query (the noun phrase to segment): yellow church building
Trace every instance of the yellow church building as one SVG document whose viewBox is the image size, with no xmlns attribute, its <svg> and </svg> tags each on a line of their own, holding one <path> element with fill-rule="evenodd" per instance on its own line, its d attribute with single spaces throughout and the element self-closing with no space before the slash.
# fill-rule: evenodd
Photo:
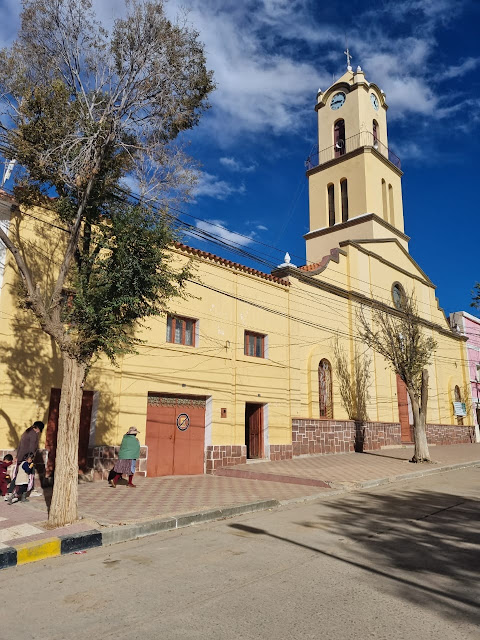
<svg viewBox="0 0 480 640">
<path fill-rule="evenodd" d="M 404 231 L 400 161 L 388 148 L 386 95 L 376 85 L 367 81 L 361 68 L 350 69 L 326 91 L 317 94 L 318 150 L 307 161 L 311 226 L 306 236 L 306 265 L 294 266 L 288 257 L 273 273 L 265 273 L 182 244 L 175 245 L 171 258 L 179 261 L 192 259 L 197 270 L 188 285 L 189 298 L 174 301 L 168 316 L 149 320 L 140 337 L 146 341 L 137 354 L 123 356 L 117 369 L 102 360 L 89 373 L 83 399 L 79 456 L 80 471 L 92 478 L 105 478 L 122 437 L 130 425 L 138 427 L 143 447 L 138 471 L 149 476 L 208 473 L 252 459 L 285 459 L 308 453 L 330 454 L 353 451 L 359 433 L 343 407 L 332 362 L 335 337 L 353 355 L 358 308 L 375 306 L 394 311 L 404 292 L 414 293 L 425 332 L 432 334 L 438 345 L 429 371 L 428 440 L 436 444 L 474 442 L 473 416 L 457 417 L 452 403 L 460 398 L 470 407 L 469 376 L 465 338 L 452 331 L 435 295 L 435 286 L 409 254 L 409 238 Z M 18 308 L 15 295 L 15 271 L 10 256 L 4 252 L 0 306 L 1 329 L 0 374 L 0 450 L 14 450 L 21 432 L 36 419 L 47 422 L 43 443 L 47 477 L 53 473 L 62 363 L 49 338 L 35 324 L 32 314 Z M 363 446 L 366 450 L 409 443 L 412 438 L 406 389 L 380 356 L 372 353 L 370 396 L 367 421 L 362 427 Z M 56 244 L 45 229 L 46 213 L 36 212 L 34 216 L 18 210 L 7 194 L 0 194 L 0 223 L 14 235 L 21 227 L 47 269 L 56 262 Z"/>
</svg>

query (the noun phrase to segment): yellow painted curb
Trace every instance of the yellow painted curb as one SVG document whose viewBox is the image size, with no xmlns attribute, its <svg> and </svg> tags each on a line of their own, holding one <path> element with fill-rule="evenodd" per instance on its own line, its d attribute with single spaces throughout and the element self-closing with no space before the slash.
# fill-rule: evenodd
<svg viewBox="0 0 480 640">
<path fill-rule="evenodd" d="M 61 542 L 59 538 L 50 538 L 50 539 L 22 544 L 17 547 L 17 565 L 22 565 L 28 563 L 33 562 L 47 558 L 58 556 L 61 554 Z"/>
</svg>

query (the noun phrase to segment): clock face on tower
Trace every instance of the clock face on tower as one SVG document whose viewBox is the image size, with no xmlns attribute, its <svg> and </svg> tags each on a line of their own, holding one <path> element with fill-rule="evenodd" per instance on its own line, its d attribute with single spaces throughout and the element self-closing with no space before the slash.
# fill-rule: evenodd
<svg viewBox="0 0 480 640">
<path fill-rule="evenodd" d="M 377 98 L 375 94 L 371 93 L 370 96 L 371 102 L 374 108 L 374 109 L 378 111 L 379 105 L 378 99 Z"/>
<path fill-rule="evenodd" d="M 331 109 L 336 110 L 340 108 L 344 103 L 346 98 L 345 93 L 341 92 L 334 94 L 330 104 L 331 108 Z"/>
</svg>

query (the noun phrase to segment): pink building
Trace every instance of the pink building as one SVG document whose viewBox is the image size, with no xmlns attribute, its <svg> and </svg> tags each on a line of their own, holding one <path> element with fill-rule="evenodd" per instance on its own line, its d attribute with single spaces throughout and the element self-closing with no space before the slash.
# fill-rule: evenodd
<svg viewBox="0 0 480 640">
<path fill-rule="evenodd" d="M 476 441 L 480 443 L 480 431 L 479 427 L 480 421 L 480 319 L 464 311 L 460 311 L 450 314 L 450 321 L 451 327 L 464 335 L 468 337 L 467 350 L 469 365 L 472 402 L 473 404 L 472 411 L 475 422 L 475 431 Z"/>
</svg>

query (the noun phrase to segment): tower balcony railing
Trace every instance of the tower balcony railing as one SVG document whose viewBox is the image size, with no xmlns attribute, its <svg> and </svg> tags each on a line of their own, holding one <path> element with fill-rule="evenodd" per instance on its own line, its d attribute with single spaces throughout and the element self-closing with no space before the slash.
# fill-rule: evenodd
<svg viewBox="0 0 480 640">
<path fill-rule="evenodd" d="M 343 156 L 359 148 L 366 147 L 371 147 L 377 151 L 391 162 L 396 168 L 401 169 L 401 161 L 395 153 L 387 147 L 370 131 L 364 131 L 343 140 L 339 140 L 336 144 L 319 151 L 318 145 L 308 158 L 305 163 L 307 170 L 313 169 L 330 161 Z"/>
</svg>

